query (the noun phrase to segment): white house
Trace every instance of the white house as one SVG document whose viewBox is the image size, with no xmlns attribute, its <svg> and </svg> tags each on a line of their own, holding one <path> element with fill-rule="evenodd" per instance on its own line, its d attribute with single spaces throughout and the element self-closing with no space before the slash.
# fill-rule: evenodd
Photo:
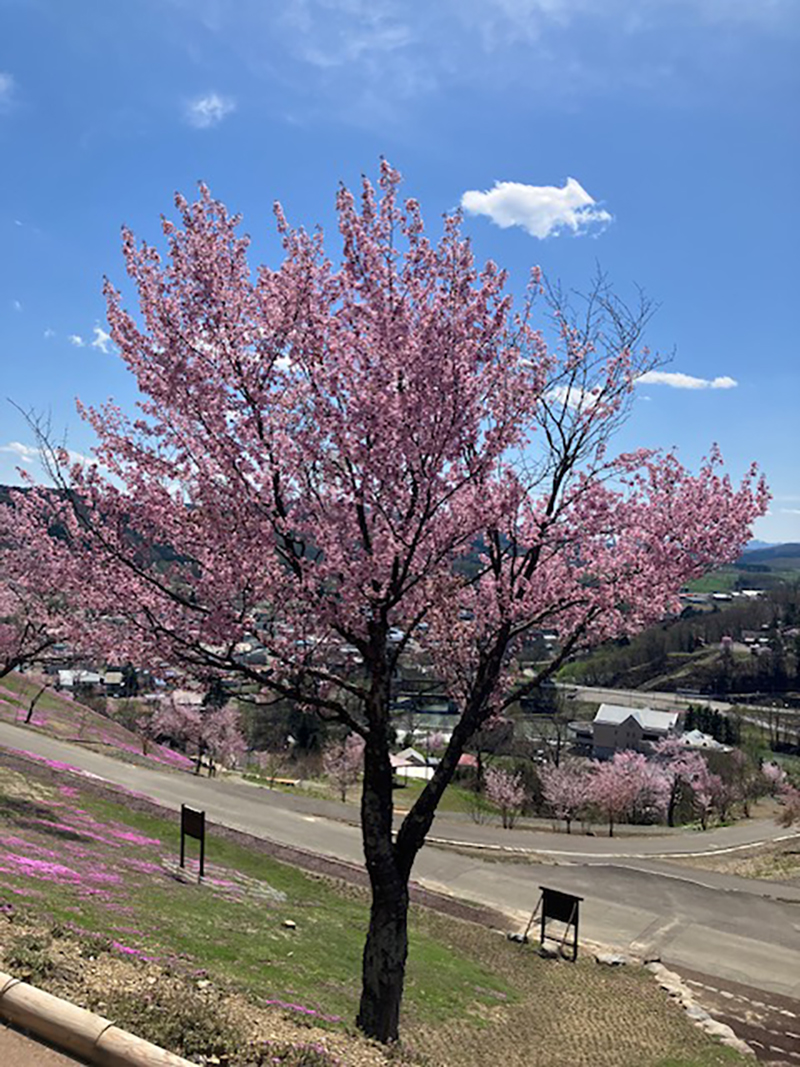
<svg viewBox="0 0 800 1067">
<path fill-rule="evenodd" d="M 434 758 L 428 758 L 417 750 L 409 747 L 394 755 L 390 755 L 391 766 L 399 777 L 428 780 L 432 777 L 439 760 Z"/>
<path fill-rule="evenodd" d="M 647 708 L 632 708 L 602 703 L 592 723 L 593 739 L 593 755 L 597 758 L 609 758 L 619 751 L 628 750 L 647 752 L 657 743 L 667 737 L 676 735 L 679 731 L 680 715 L 678 711 L 663 712 Z"/>
</svg>

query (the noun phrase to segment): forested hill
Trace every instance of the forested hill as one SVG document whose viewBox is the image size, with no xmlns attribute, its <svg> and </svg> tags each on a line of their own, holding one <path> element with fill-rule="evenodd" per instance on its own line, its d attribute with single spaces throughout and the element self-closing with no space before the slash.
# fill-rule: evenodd
<svg viewBox="0 0 800 1067">
<path fill-rule="evenodd" d="M 758 565 L 778 570 L 787 570 L 800 569 L 800 543 L 785 543 L 747 551 L 737 562 L 736 566 L 743 566 Z"/>
</svg>

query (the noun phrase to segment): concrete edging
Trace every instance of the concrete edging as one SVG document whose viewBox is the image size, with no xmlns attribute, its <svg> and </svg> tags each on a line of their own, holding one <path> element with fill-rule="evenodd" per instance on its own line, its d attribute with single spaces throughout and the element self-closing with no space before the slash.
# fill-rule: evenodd
<svg viewBox="0 0 800 1067">
<path fill-rule="evenodd" d="M 118 1027 L 109 1020 L 28 984 L 4 972 L 0 972 L 0 1018 L 45 1040 L 55 1047 L 84 1059 L 98 1067 L 193 1067 L 188 1061 Z"/>
</svg>

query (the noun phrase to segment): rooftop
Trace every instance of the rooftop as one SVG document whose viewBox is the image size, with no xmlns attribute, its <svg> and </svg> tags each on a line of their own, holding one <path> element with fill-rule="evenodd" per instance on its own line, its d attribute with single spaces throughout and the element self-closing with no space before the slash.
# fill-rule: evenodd
<svg viewBox="0 0 800 1067">
<path fill-rule="evenodd" d="M 677 726 L 679 712 L 675 711 L 666 712 L 658 711 L 648 708 L 633 708 L 609 704 L 601 704 L 593 720 L 595 724 L 619 725 L 631 717 L 645 730 L 661 730 L 666 731 Z"/>
</svg>

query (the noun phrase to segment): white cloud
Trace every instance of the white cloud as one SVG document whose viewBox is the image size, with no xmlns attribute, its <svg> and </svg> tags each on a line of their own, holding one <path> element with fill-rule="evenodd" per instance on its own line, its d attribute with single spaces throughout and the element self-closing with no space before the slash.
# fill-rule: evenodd
<svg viewBox="0 0 800 1067">
<path fill-rule="evenodd" d="M 68 337 L 69 343 L 76 347 L 85 347 L 85 341 L 81 335 L 73 334 Z"/>
<path fill-rule="evenodd" d="M 221 96 L 214 91 L 189 102 L 186 109 L 186 116 L 190 124 L 196 128 L 202 129 L 211 127 L 220 123 L 224 118 L 235 110 L 236 104 L 232 98 Z"/>
<path fill-rule="evenodd" d="M 16 312 L 22 312 L 23 308 L 22 303 L 17 299 L 12 300 L 12 306 Z"/>
<path fill-rule="evenodd" d="M 469 214 L 485 215 L 502 228 L 520 226 L 532 236 L 541 239 L 556 235 L 568 229 L 577 235 L 597 226 L 604 227 L 612 221 L 612 215 L 604 209 L 597 207 L 597 203 L 575 178 L 568 178 L 563 188 L 552 186 L 537 186 L 514 182 L 496 182 L 493 188 L 487 191 L 469 190 L 462 195 L 461 205 Z"/>
<path fill-rule="evenodd" d="M 712 389 L 728 389 L 735 388 L 739 383 L 730 376 L 723 376 L 712 379 L 705 379 L 678 372 L 649 371 L 637 378 L 637 384 L 666 385 L 673 388 L 694 390 L 711 388 Z"/>
<path fill-rule="evenodd" d="M 98 325 L 93 327 L 94 339 L 91 343 L 91 347 L 98 349 L 105 354 L 109 354 L 111 350 L 111 341 L 110 334 L 105 331 Z"/>
<path fill-rule="evenodd" d="M 13 77 L 10 73 L 0 71 L 0 112 L 7 110 L 12 106 L 15 89 L 15 82 Z"/>
<path fill-rule="evenodd" d="M 7 444 L 0 446 L 0 452 L 9 453 L 15 455 L 20 462 L 28 463 L 37 462 L 41 456 L 38 448 L 16 441 L 12 441 Z"/>
<path fill-rule="evenodd" d="M 578 386 L 571 387 L 564 385 L 558 385 L 548 391 L 545 398 L 550 401 L 578 411 L 592 406 L 597 397 L 591 391 L 587 391 Z"/>
<path fill-rule="evenodd" d="M 783 508 L 779 509 L 782 514 L 800 515 L 800 508 Z"/>
<path fill-rule="evenodd" d="M 49 327 L 47 327 L 44 331 L 43 335 L 46 340 L 52 338 L 56 336 L 56 331 Z"/>
</svg>

